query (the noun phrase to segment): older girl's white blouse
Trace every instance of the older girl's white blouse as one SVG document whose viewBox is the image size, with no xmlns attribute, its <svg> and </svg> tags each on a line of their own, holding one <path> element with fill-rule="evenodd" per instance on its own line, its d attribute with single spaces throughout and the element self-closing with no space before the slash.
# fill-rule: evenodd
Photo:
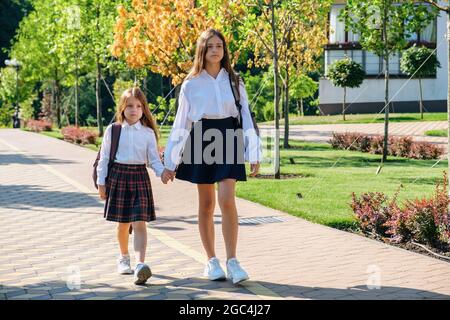
<svg viewBox="0 0 450 320">
<path fill-rule="evenodd" d="M 164 164 L 166 168 L 173 171 L 180 162 L 184 146 L 187 139 L 193 123 L 203 118 L 212 119 L 220 119 L 230 117 L 238 117 L 239 113 L 236 106 L 232 90 L 230 85 L 228 72 L 223 67 L 215 79 L 204 70 L 196 77 L 184 81 L 180 89 L 179 104 L 177 112 L 171 132 L 169 136 L 164 155 Z M 242 119 L 244 135 L 245 156 L 245 160 L 253 163 L 261 161 L 261 142 L 254 129 L 249 108 L 247 95 L 244 84 L 240 81 L 239 88 L 240 98 L 240 102 L 242 106 Z"/>
<path fill-rule="evenodd" d="M 154 171 L 156 176 L 160 177 L 164 169 L 163 165 L 160 158 L 155 133 L 151 128 L 143 125 L 139 121 L 133 125 L 129 125 L 125 120 L 122 124 L 120 137 L 116 156 L 115 163 L 128 164 L 148 164 Z M 108 167 L 111 145 L 111 135 L 112 125 L 109 125 L 105 131 L 101 147 L 101 154 L 97 169 L 97 185 L 104 185 L 106 177 L 108 173 Z"/>
</svg>

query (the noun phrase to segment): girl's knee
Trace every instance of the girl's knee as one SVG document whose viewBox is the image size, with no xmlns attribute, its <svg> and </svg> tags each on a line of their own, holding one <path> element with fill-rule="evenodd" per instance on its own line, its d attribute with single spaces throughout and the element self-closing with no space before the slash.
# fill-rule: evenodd
<svg viewBox="0 0 450 320">
<path fill-rule="evenodd" d="M 138 222 L 133 222 L 132 225 L 133 229 L 138 232 L 141 231 L 146 231 L 146 222 L 144 221 L 136 221 Z"/>
<path fill-rule="evenodd" d="M 129 228 L 129 227 L 131 223 L 118 223 L 117 229 L 120 231 L 124 231 L 127 230 L 128 232 Z"/>
<path fill-rule="evenodd" d="M 222 210 L 223 209 L 234 209 L 235 207 L 235 201 L 234 197 L 225 197 L 223 198 L 219 198 L 219 204 Z"/>
<path fill-rule="evenodd" d="M 199 205 L 199 213 L 203 215 L 212 216 L 214 212 L 215 206 L 215 202 L 213 201 L 206 201 L 200 204 Z"/>
</svg>

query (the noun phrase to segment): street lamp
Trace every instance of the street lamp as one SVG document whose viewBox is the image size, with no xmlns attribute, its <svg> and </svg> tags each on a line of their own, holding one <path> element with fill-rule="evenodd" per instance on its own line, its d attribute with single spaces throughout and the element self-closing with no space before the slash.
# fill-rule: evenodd
<svg viewBox="0 0 450 320">
<path fill-rule="evenodd" d="M 15 107 L 15 111 L 13 117 L 13 128 L 20 128 L 19 110 L 19 106 L 18 85 L 18 74 L 20 66 L 20 63 L 15 58 L 11 60 L 5 60 L 5 65 L 8 66 L 15 68 L 16 72 L 16 82 Z"/>
</svg>

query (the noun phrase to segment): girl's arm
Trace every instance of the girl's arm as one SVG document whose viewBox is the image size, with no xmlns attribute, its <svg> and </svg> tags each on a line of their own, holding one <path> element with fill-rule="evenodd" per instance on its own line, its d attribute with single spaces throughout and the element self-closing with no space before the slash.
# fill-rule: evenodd
<svg viewBox="0 0 450 320">
<path fill-rule="evenodd" d="M 179 104 L 175 119 L 168 139 L 164 154 L 164 167 L 171 171 L 175 171 L 176 168 L 180 161 L 184 146 L 186 141 L 189 136 L 192 123 L 188 117 L 190 106 L 186 94 L 186 82 L 184 82 L 180 90 L 179 100 Z"/>
<path fill-rule="evenodd" d="M 106 129 L 103 138 L 101 146 L 100 157 L 97 168 L 97 184 L 100 185 L 105 185 L 105 180 L 108 173 L 108 166 L 110 154 L 111 144 L 111 135 L 112 125 L 109 125 Z"/>
<path fill-rule="evenodd" d="M 261 140 L 256 133 L 255 129 L 254 129 L 249 107 L 248 99 L 245 87 L 243 82 L 240 78 L 239 83 L 240 103 L 242 107 L 242 119 L 244 135 L 245 156 L 245 160 L 251 163 L 261 162 L 262 154 L 262 145 Z"/>
<path fill-rule="evenodd" d="M 154 131 L 150 129 L 151 133 L 150 134 L 150 140 L 148 146 L 147 154 L 148 160 L 148 165 L 152 168 L 158 178 L 159 178 L 164 170 L 164 167 L 162 163 L 159 155 L 157 142 L 156 137 Z"/>
</svg>

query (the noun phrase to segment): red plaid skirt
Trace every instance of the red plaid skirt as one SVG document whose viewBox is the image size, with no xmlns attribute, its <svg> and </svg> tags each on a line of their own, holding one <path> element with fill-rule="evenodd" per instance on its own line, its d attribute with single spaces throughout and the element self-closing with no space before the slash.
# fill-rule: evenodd
<svg viewBox="0 0 450 320">
<path fill-rule="evenodd" d="M 106 220 L 124 223 L 139 221 L 152 221 L 156 218 L 155 213 L 153 197 L 150 180 L 145 164 L 139 165 L 133 165 L 114 163 L 108 175 L 106 184 L 107 192 L 107 197 L 105 205 L 104 216 Z"/>
</svg>

